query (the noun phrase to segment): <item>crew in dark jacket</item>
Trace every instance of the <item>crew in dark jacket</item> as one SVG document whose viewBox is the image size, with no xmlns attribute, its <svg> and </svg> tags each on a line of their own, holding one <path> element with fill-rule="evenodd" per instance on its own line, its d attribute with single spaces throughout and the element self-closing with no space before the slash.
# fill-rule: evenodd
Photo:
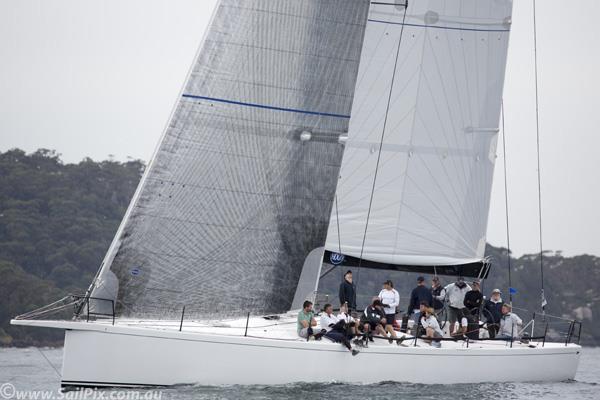
<svg viewBox="0 0 600 400">
<path fill-rule="evenodd" d="M 339 288 L 339 294 L 340 306 L 347 302 L 348 306 L 348 312 L 356 309 L 356 291 L 355 286 L 352 281 L 352 271 L 348 270 L 344 276 L 344 279 Z"/>
<path fill-rule="evenodd" d="M 411 293 L 410 302 L 408 308 L 408 314 L 412 314 L 414 312 L 419 312 L 420 305 L 424 302 L 428 305 L 426 306 L 431 308 L 433 299 L 431 292 L 425 285 L 425 281 L 424 277 L 420 276 L 417 279 L 417 286 L 413 289 Z"/>
<path fill-rule="evenodd" d="M 466 316 L 468 323 L 467 336 L 471 339 L 479 339 L 479 316 L 483 300 L 483 296 L 480 290 L 480 282 L 476 280 L 472 282 L 472 289 L 465 294 L 464 305 L 467 311 Z"/>
<path fill-rule="evenodd" d="M 420 310 L 422 303 L 425 308 L 432 306 L 433 298 L 430 290 L 426 286 L 424 277 L 420 276 L 417 279 L 417 286 L 413 289 L 411 293 L 409 307 L 408 305 L 407 315 L 413 315 L 413 332 L 416 334 L 419 324 L 421 314 Z"/>
<path fill-rule="evenodd" d="M 363 328 L 364 335 L 363 340 L 366 345 L 369 341 L 373 341 L 373 332 L 374 332 L 382 336 L 386 336 L 386 331 L 385 327 L 387 323 L 381 300 L 375 298 L 370 306 L 367 306 L 362 315 L 360 321 Z M 392 329 L 392 337 L 396 337 Z"/>
<path fill-rule="evenodd" d="M 484 315 L 487 320 L 487 325 L 490 338 L 494 338 L 498 332 L 500 324 L 502 317 L 502 308 L 503 302 L 501 296 L 501 291 L 498 289 L 494 289 L 492 292 L 491 298 L 486 300 L 484 304 Z"/>
<path fill-rule="evenodd" d="M 446 295 L 446 290 L 440 283 L 438 275 L 432 278 L 432 285 L 430 290 L 432 295 L 433 307 L 437 317 L 444 307 L 444 303 Z"/>
</svg>

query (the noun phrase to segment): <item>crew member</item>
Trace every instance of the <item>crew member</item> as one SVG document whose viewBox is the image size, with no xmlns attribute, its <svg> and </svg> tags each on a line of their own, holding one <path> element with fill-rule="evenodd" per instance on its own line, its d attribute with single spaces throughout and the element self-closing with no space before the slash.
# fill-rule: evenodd
<svg viewBox="0 0 600 400">
<path fill-rule="evenodd" d="M 352 271 L 348 270 L 345 274 L 342 282 L 339 288 L 339 294 L 340 306 L 347 302 L 348 308 L 348 313 L 356 309 L 356 289 L 355 285 L 352 280 Z"/>
<path fill-rule="evenodd" d="M 461 321 L 463 314 L 462 310 L 464 307 L 464 299 L 467 292 L 471 290 L 471 287 L 465 283 L 463 278 L 459 277 L 456 282 L 450 284 L 445 287 L 446 293 L 448 300 L 448 312 L 449 332 L 451 336 L 454 332 L 456 323 Z"/>
<path fill-rule="evenodd" d="M 419 320 L 421 315 L 420 310 L 420 305 L 424 304 L 428 307 L 432 307 L 433 298 L 430 290 L 426 287 L 425 282 L 425 278 L 420 275 L 417 279 L 417 286 L 412 290 L 410 298 L 410 302 L 408 308 L 408 314 L 413 316 L 414 327 L 419 325 Z"/>
<path fill-rule="evenodd" d="M 471 339 L 475 340 L 479 338 L 479 319 L 480 311 L 483 301 L 483 296 L 480 290 L 480 281 L 475 279 L 472 283 L 472 289 L 465 294 L 464 305 L 467 311 L 466 315 L 468 322 L 467 336 Z"/>
<path fill-rule="evenodd" d="M 297 320 L 297 331 L 299 336 L 307 339 L 313 335 L 313 327 L 317 325 L 317 321 L 314 317 L 313 307 L 313 303 L 307 300 L 303 304 L 303 309 L 299 312 Z"/>
<path fill-rule="evenodd" d="M 501 291 L 498 289 L 493 289 L 490 299 L 487 299 L 484 304 L 484 316 L 487 320 L 487 327 L 489 334 L 490 338 L 495 338 L 499 330 L 501 317 L 502 317 L 502 308 L 503 302 L 501 296 Z"/>
</svg>

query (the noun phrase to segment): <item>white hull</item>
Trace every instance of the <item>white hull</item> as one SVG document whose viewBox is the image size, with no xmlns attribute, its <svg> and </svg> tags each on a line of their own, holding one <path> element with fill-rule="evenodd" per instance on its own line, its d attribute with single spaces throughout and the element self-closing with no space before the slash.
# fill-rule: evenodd
<svg viewBox="0 0 600 400">
<path fill-rule="evenodd" d="M 513 349 L 498 342 L 478 342 L 469 345 L 445 341 L 442 348 L 433 348 L 421 341 L 415 348 L 412 341 L 405 347 L 379 340 L 354 357 L 340 345 L 325 339 L 319 342 L 213 334 L 124 326 L 115 326 L 78 322 L 61 322 L 50 326 L 66 328 L 62 381 L 62 385 L 89 386 L 142 386 L 188 384 L 217 385 L 232 384 L 284 384 L 294 382 L 324 382 L 339 381 L 357 383 L 388 381 L 447 384 L 485 382 L 543 381 L 561 381 L 575 378 L 581 347 L 573 344 L 548 343 L 532 348 L 515 343 Z M 40 321 L 26 321 L 27 325 L 49 325 Z"/>
</svg>

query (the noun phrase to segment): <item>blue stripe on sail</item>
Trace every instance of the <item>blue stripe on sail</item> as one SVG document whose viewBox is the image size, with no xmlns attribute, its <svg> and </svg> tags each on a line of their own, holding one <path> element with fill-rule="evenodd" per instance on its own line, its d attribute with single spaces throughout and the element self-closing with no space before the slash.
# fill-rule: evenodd
<svg viewBox="0 0 600 400">
<path fill-rule="evenodd" d="M 242 102 L 231 100 L 201 96 L 194 95 L 188 94 L 183 94 L 182 97 L 186 98 L 206 100 L 211 101 L 224 103 L 229 104 L 245 106 L 258 108 L 272 110 L 305 114 L 312 115 L 332 117 L 349 119 L 351 117 L 349 115 L 345 115 L 332 113 L 323 112 L 280 107 L 253 103 Z"/>
<path fill-rule="evenodd" d="M 509 32 L 509 29 L 488 29 L 466 28 L 453 27 L 430 25 L 412 24 L 406 23 L 385 21 L 381 20 L 372 19 L 368 19 L 369 22 L 383 23 L 385 24 L 402 25 L 412 27 L 418 27 L 440 29 L 453 30 L 466 31 L 489 32 Z"/>
</svg>

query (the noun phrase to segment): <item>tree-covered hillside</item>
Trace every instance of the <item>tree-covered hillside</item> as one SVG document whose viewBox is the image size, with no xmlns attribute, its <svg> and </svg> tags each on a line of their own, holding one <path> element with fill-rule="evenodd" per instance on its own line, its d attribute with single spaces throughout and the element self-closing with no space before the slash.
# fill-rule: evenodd
<svg viewBox="0 0 600 400">
<path fill-rule="evenodd" d="M 57 332 L 8 326 L 8 322 L 11 317 L 50 303 L 68 293 L 79 293 L 85 290 L 96 272 L 140 178 L 144 165 L 140 160 L 123 163 L 112 161 L 95 162 L 87 158 L 77 164 L 63 164 L 56 152 L 41 149 L 31 155 L 19 150 L 11 150 L 0 154 L 0 343 L 18 345 L 60 342 L 63 334 Z"/>
<path fill-rule="evenodd" d="M 62 343 L 62 332 L 9 326 L 10 318 L 54 301 L 69 293 L 81 293 L 88 287 L 102 260 L 136 187 L 144 167 L 140 161 L 121 163 L 113 161 L 96 162 L 86 159 L 77 164 L 63 164 L 55 151 L 41 150 L 28 155 L 19 149 L 0 153 L 0 344 L 16 346 L 58 344 Z M 588 255 L 564 257 L 559 253 L 546 252 L 545 257 L 545 287 L 549 314 L 582 319 L 584 323 L 584 339 L 587 344 L 600 344 L 600 295 L 596 289 L 600 282 L 600 258 Z M 531 310 L 540 310 L 540 281 L 539 254 L 512 259 L 512 284 L 518 291 L 514 298 L 515 306 Z M 382 281 L 389 278 L 394 281 L 404 301 L 415 283 L 416 275 L 407 273 L 365 270 L 360 273 L 360 294 L 365 298 L 378 294 Z M 486 295 L 495 286 L 506 292 L 507 286 L 507 249 L 488 246 L 487 253 L 494 263 L 489 278 L 484 285 Z M 334 271 L 322 280 L 320 290 L 331 294 L 335 299 L 342 271 Z M 451 278 L 444 278 L 448 284 Z"/>
</svg>

